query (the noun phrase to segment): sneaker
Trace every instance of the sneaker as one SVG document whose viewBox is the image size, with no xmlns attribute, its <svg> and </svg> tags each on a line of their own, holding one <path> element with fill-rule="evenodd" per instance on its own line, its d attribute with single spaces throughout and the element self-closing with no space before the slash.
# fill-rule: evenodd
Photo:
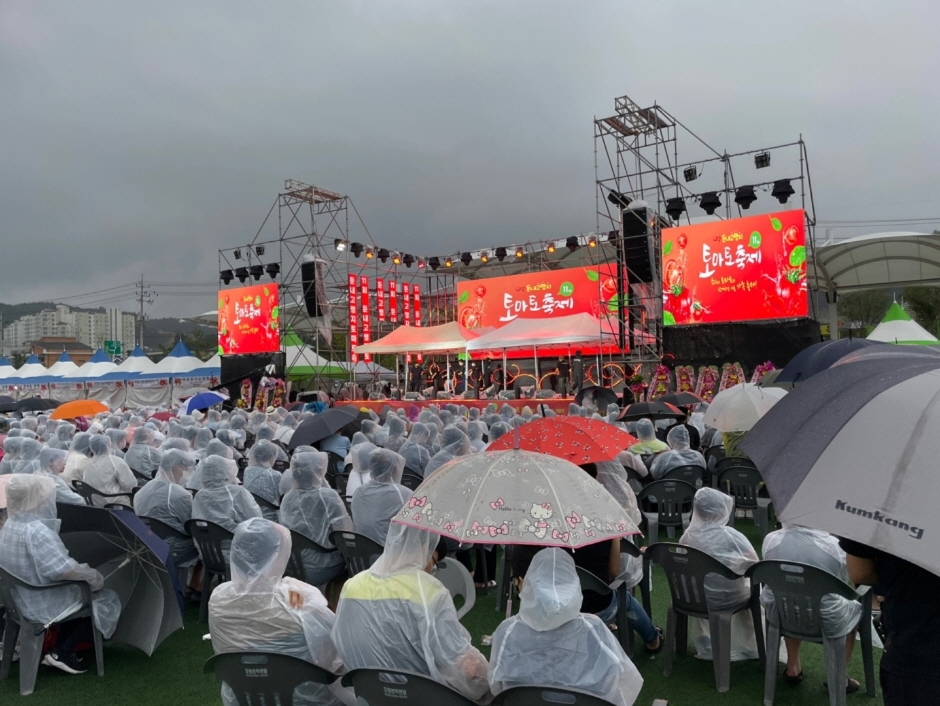
<svg viewBox="0 0 940 706">
<path fill-rule="evenodd" d="M 59 669 L 69 674 L 80 674 L 87 671 L 83 664 L 82 660 L 75 655 L 60 655 L 50 652 L 45 655 L 41 664 Z"/>
</svg>

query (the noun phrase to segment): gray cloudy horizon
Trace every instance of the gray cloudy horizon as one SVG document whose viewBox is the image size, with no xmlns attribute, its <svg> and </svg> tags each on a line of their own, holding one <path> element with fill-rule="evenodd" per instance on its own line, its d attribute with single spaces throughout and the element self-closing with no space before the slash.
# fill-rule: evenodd
<svg viewBox="0 0 940 706">
<path fill-rule="evenodd" d="M 0 302 L 17 303 L 97 291 L 139 280 L 215 282 L 218 250 L 250 242 L 287 177 L 349 194 L 377 242 L 413 252 L 452 251 L 558 237 L 595 230 L 593 118 L 613 114 L 613 99 L 625 93 L 642 105 L 660 104 L 718 149 L 736 151 L 806 139 L 819 221 L 933 218 L 940 216 L 937 176 L 940 151 L 932 130 L 939 107 L 940 55 L 933 32 L 940 23 L 940 4 L 925 2 L 658 3 L 527 1 L 288 2 L 164 2 L 148 5 L 107 0 L 82 3 L 6 0 L 0 4 L 0 222 Z M 214 296 L 160 298 L 147 312 L 153 316 L 190 316 L 214 307 Z M 928 231 L 940 226 L 936 224 L 834 229 L 837 238 L 888 229 Z M 132 310 L 131 299 L 109 304 Z"/>
</svg>

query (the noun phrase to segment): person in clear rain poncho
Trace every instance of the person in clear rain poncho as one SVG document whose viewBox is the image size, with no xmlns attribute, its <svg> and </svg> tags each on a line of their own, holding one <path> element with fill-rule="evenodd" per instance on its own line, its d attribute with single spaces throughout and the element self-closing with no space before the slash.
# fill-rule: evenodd
<svg viewBox="0 0 940 706">
<path fill-rule="evenodd" d="M 397 453 L 405 441 L 406 425 L 406 421 L 395 415 L 389 414 L 387 419 L 388 435 L 382 446 Z"/>
<path fill-rule="evenodd" d="M 642 520 L 642 515 L 639 509 L 636 495 L 628 481 L 626 471 L 618 461 L 596 462 L 597 479 L 625 510 L 633 522 L 638 526 Z M 620 559 L 620 573 L 617 578 L 624 581 L 628 589 L 637 585 L 641 582 L 643 575 L 643 562 L 642 557 L 635 557 L 625 552 L 621 552 Z M 634 537 L 621 538 L 621 543 L 633 541 Z"/>
<path fill-rule="evenodd" d="M 111 455 L 110 439 L 104 435 L 93 435 L 89 442 L 89 448 L 93 456 L 85 468 L 82 479 L 84 483 L 105 494 L 130 493 L 137 485 L 137 480 L 123 459 Z M 111 502 L 131 506 L 130 497 L 125 496 L 106 498 L 97 495 L 92 498 L 94 506 L 103 507 Z"/>
<path fill-rule="evenodd" d="M 426 467 L 424 477 L 429 477 L 441 467 L 455 458 L 469 454 L 471 449 L 470 441 L 467 435 L 451 424 L 444 428 L 441 437 L 442 445 L 440 450 L 431 458 Z"/>
<path fill-rule="evenodd" d="M 503 421 L 496 421 L 489 427 L 488 434 L 488 441 L 487 448 L 494 442 L 505 434 L 510 433 L 512 429 L 509 424 Z"/>
<path fill-rule="evenodd" d="M 24 439 L 18 436 L 7 436 L 3 442 L 4 453 L 2 461 L 0 461 L 0 475 L 12 474 L 20 459 L 20 452 Z"/>
<path fill-rule="evenodd" d="M 84 432 L 78 432 L 73 437 L 68 452 L 65 469 L 62 475 L 64 481 L 71 487 L 71 483 L 75 480 L 83 480 L 84 471 L 90 462 L 90 450 L 89 446 L 91 438 L 91 434 Z"/>
<path fill-rule="evenodd" d="M 155 436 L 154 431 L 146 427 L 139 427 L 134 431 L 131 444 L 124 455 L 124 460 L 130 468 L 151 478 L 159 466 L 162 454 L 155 446 Z"/>
<path fill-rule="evenodd" d="M 68 451 L 71 445 L 72 438 L 76 430 L 76 426 L 60 420 L 55 429 L 55 437 L 49 444 L 60 449 Z"/>
<path fill-rule="evenodd" d="M 762 550 L 762 559 L 798 562 L 813 566 L 833 575 L 848 584 L 849 578 L 845 554 L 836 538 L 824 532 L 784 523 L 782 529 L 769 533 L 764 539 Z M 862 608 L 860 602 L 831 594 L 823 598 L 820 605 L 820 620 L 824 635 L 831 638 L 846 636 L 846 662 L 850 662 L 855 640 L 855 630 L 859 623 Z M 787 665 L 786 672 L 788 680 L 797 681 L 802 679 L 802 668 L 800 658 L 801 640 L 784 637 L 787 653 Z M 773 592 L 765 585 L 760 596 L 768 624 L 778 624 L 778 618 Z"/>
<path fill-rule="evenodd" d="M 234 461 L 220 456 L 207 456 L 202 462 L 202 474 L 203 488 L 196 493 L 192 505 L 192 518 L 210 521 L 228 530 L 233 532 L 239 523 L 245 520 L 262 516 L 261 510 L 249 492 L 237 484 L 237 467 Z"/>
<path fill-rule="evenodd" d="M 384 552 L 372 567 L 354 576 L 344 584 L 337 609 L 332 638 L 347 669 L 370 668 L 410 671 L 427 676 L 480 703 L 490 699 L 486 659 L 471 643 L 470 633 L 459 623 L 450 593 L 440 582 L 428 573 L 433 566 L 433 553 L 438 544 L 438 536 L 426 531 L 398 524 L 391 524 Z"/>
<path fill-rule="evenodd" d="M 197 464 L 194 472 L 190 474 L 185 486 L 187 490 L 194 490 L 198 491 L 204 487 L 202 478 L 203 460 L 207 457 L 213 455 L 217 455 L 229 460 L 233 460 L 235 451 L 234 449 L 226 445 L 218 439 L 213 439 L 206 447 L 204 455 L 202 459 L 197 458 Z"/>
<path fill-rule="evenodd" d="M 40 467 L 40 456 L 43 446 L 38 440 L 30 439 L 21 439 L 19 458 L 13 470 L 13 473 L 26 474 L 32 474 L 38 471 Z"/>
<path fill-rule="evenodd" d="M 93 591 L 92 608 L 94 624 L 106 639 L 115 631 L 121 610 L 120 599 L 114 591 L 104 588 L 104 578 L 99 571 L 72 559 L 58 534 L 59 522 L 56 518 L 56 485 L 50 478 L 39 475 L 16 475 L 6 485 L 8 519 L 0 531 L 0 567 L 20 580 L 39 586 L 65 581 L 83 581 L 89 583 Z M 34 591 L 17 587 L 13 589 L 17 607 L 26 619 L 43 625 L 62 621 L 81 608 L 81 592 L 78 586 L 68 585 L 56 588 Z M 75 653 L 75 646 L 90 639 L 90 625 L 83 619 L 60 625 L 56 648 L 44 657 L 43 663 L 74 674 L 85 670 Z"/>
<path fill-rule="evenodd" d="M 655 427 L 651 420 L 643 418 L 636 422 L 636 438 L 640 441 L 629 448 L 630 452 L 640 455 L 653 454 L 668 450 L 670 446 L 656 438 Z"/>
<path fill-rule="evenodd" d="M 667 443 L 670 449 L 659 454 L 654 459 L 650 468 L 650 473 L 654 479 L 660 479 L 670 470 L 683 466 L 699 466 L 704 469 L 706 465 L 704 458 L 701 453 L 690 448 L 690 440 L 688 430 L 683 426 L 675 426 L 667 433 Z"/>
<path fill-rule="evenodd" d="M 224 444 L 232 450 L 233 458 L 237 460 L 242 458 L 242 453 L 236 448 L 237 444 L 237 439 L 235 433 L 229 429 L 219 429 L 216 433 L 216 440 Z"/>
<path fill-rule="evenodd" d="M 84 499 L 65 484 L 61 477 L 65 467 L 67 452 L 61 449 L 46 447 L 41 450 L 39 469 L 36 474 L 51 478 L 56 485 L 56 502 L 65 504 L 84 505 Z"/>
<path fill-rule="evenodd" d="M 115 428 L 110 428 L 105 431 L 111 442 L 111 453 L 120 458 L 124 458 L 127 445 L 127 434 L 124 430 Z"/>
<path fill-rule="evenodd" d="M 387 449 L 374 449 L 370 454 L 371 482 L 359 488 L 352 498 L 352 512 L 355 531 L 366 536 L 384 547 L 391 519 L 399 512 L 412 495 L 412 491 L 400 484 L 406 461 L 404 457 Z"/>
<path fill-rule="evenodd" d="M 335 618 L 322 594 L 314 586 L 283 576 L 290 557 L 291 541 L 287 529 L 264 519 L 251 519 L 239 525 L 231 545 L 231 581 L 222 584 L 214 590 L 209 601 L 209 629 L 215 654 L 250 651 L 274 652 L 298 658 L 316 665 L 333 674 L 340 674 L 345 671 L 331 637 Z M 293 702 L 299 706 L 336 706 L 355 703 L 355 697 L 337 681 L 330 685 L 307 682 L 294 689 Z M 223 706 L 237 706 L 239 702 L 233 690 L 223 682 L 222 695 Z"/>
<path fill-rule="evenodd" d="M 197 431 L 193 442 L 194 453 L 197 455 L 197 458 L 202 458 L 205 454 L 205 450 L 207 446 L 214 438 L 213 432 L 207 428 L 202 428 Z"/>
<path fill-rule="evenodd" d="M 293 489 L 286 494 L 282 500 L 279 513 L 279 523 L 288 529 L 298 532 L 323 547 L 330 549 L 334 548 L 329 536 L 333 530 L 351 530 L 353 525 L 345 506 L 336 491 L 327 485 L 325 478 L 329 462 L 328 456 L 322 452 L 307 452 L 299 454 L 295 452 L 292 467 Z M 307 581 L 310 585 L 322 586 L 344 574 L 345 563 L 340 552 L 323 553 L 309 550 L 302 555 Z"/>
<path fill-rule="evenodd" d="M 260 426 L 256 434 L 256 444 L 261 441 L 273 442 L 276 435 L 276 428 L 274 424 L 267 423 L 261 426 Z M 276 450 L 276 460 L 285 461 L 285 462 L 289 460 L 289 458 L 284 450 L 276 444 L 273 444 Z"/>
<path fill-rule="evenodd" d="M 427 447 L 430 437 L 430 430 L 426 424 L 419 422 L 414 422 L 409 437 L 399 450 L 400 455 L 405 459 L 406 466 L 422 476 L 431 457 L 431 455 Z"/>
<path fill-rule="evenodd" d="M 483 422 L 475 421 L 468 422 L 468 437 L 470 441 L 471 451 L 474 453 L 482 452 L 486 447 L 487 443 L 484 438 L 487 434 L 488 429 Z"/>
<path fill-rule="evenodd" d="M 371 476 L 370 454 L 378 447 L 367 441 L 361 441 L 350 448 L 350 460 L 352 467 L 350 471 L 346 489 L 346 496 L 351 498 L 359 487 L 366 485 L 370 482 Z"/>
<path fill-rule="evenodd" d="M 712 488 L 700 488 L 693 497 L 693 512 L 689 526 L 680 538 L 679 543 L 705 552 L 736 573 L 742 574 L 759 559 L 748 539 L 741 533 L 726 525 L 734 509 L 734 499 Z M 746 578 L 731 580 L 714 575 L 706 576 L 704 584 L 706 600 L 711 610 L 729 610 L 750 600 L 750 581 Z M 731 657 L 734 661 L 758 658 L 758 652 L 754 634 L 753 622 L 749 611 L 742 611 L 732 616 Z M 693 618 L 690 622 L 690 633 L 701 659 L 711 659 L 711 644 L 707 622 Z"/>
<path fill-rule="evenodd" d="M 278 457 L 278 448 L 272 441 L 262 440 L 257 442 L 249 449 L 248 464 L 243 473 L 243 485 L 246 490 L 275 506 L 274 508 L 262 507 L 263 517 L 273 521 L 277 520 L 277 506 L 280 500 L 279 490 L 278 490 L 281 474 L 271 468 Z"/>
<path fill-rule="evenodd" d="M 185 523 L 192 518 L 193 497 L 184 487 L 196 464 L 195 455 L 173 449 L 164 455 L 159 468 L 154 478 L 141 488 L 134 497 L 134 511 L 138 516 L 151 518 L 159 521 L 186 535 Z M 197 553 L 192 539 L 169 537 L 164 540 L 169 545 L 176 566 L 185 566 L 195 560 Z"/>
<path fill-rule="evenodd" d="M 629 706 L 634 703 L 643 685 L 642 677 L 605 624 L 595 615 L 581 613 L 582 593 L 574 561 L 568 553 L 556 548 L 548 548 L 537 552 L 526 572 L 521 593 L 519 613 L 501 624 L 493 635 L 489 671 L 490 688 L 494 695 L 516 686 L 553 686 L 583 690 L 619 706 Z"/>
<path fill-rule="evenodd" d="M 360 426 L 360 430 L 367 438 L 370 442 L 374 443 L 375 435 L 378 425 L 373 419 L 362 420 Z"/>
</svg>

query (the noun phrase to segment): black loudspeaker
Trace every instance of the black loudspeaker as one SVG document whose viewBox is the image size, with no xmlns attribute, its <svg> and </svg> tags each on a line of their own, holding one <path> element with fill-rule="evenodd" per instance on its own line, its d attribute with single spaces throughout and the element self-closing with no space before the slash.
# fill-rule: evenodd
<svg viewBox="0 0 940 706">
<path fill-rule="evenodd" d="M 320 299 L 317 294 L 320 287 L 318 287 L 317 266 L 318 262 L 314 261 L 306 261 L 301 263 L 301 272 L 303 296 L 307 314 L 312 317 L 319 317 L 323 315 L 320 304 Z"/>
<path fill-rule="evenodd" d="M 630 273 L 630 283 L 650 283 L 654 282 L 647 220 L 648 216 L 647 209 L 641 208 L 634 210 L 623 210 L 623 217 L 624 257 L 626 265 Z"/>
</svg>

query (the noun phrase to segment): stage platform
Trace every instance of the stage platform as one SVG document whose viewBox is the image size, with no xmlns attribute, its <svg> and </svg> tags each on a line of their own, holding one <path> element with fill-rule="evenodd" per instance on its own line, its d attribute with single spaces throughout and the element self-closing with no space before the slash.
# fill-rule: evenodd
<svg viewBox="0 0 940 706">
<path fill-rule="evenodd" d="M 570 404 L 575 401 L 573 397 L 562 397 L 550 399 L 494 400 L 459 399 L 447 400 L 368 400 L 359 400 L 348 403 L 337 403 L 337 406 L 352 404 L 359 408 L 365 408 L 380 413 L 386 404 L 395 410 L 401 408 L 407 411 L 411 405 L 415 405 L 420 409 L 424 409 L 432 405 L 437 405 L 442 408 L 448 404 L 454 404 L 482 410 L 492 403 L 496 404 L 498 408 L 504 404 L 508 404 L 519 412 L 527 406 L 535 412 L 537 406 L 542 405 L 559 414 L 567 414 Z"/>
</svg>

